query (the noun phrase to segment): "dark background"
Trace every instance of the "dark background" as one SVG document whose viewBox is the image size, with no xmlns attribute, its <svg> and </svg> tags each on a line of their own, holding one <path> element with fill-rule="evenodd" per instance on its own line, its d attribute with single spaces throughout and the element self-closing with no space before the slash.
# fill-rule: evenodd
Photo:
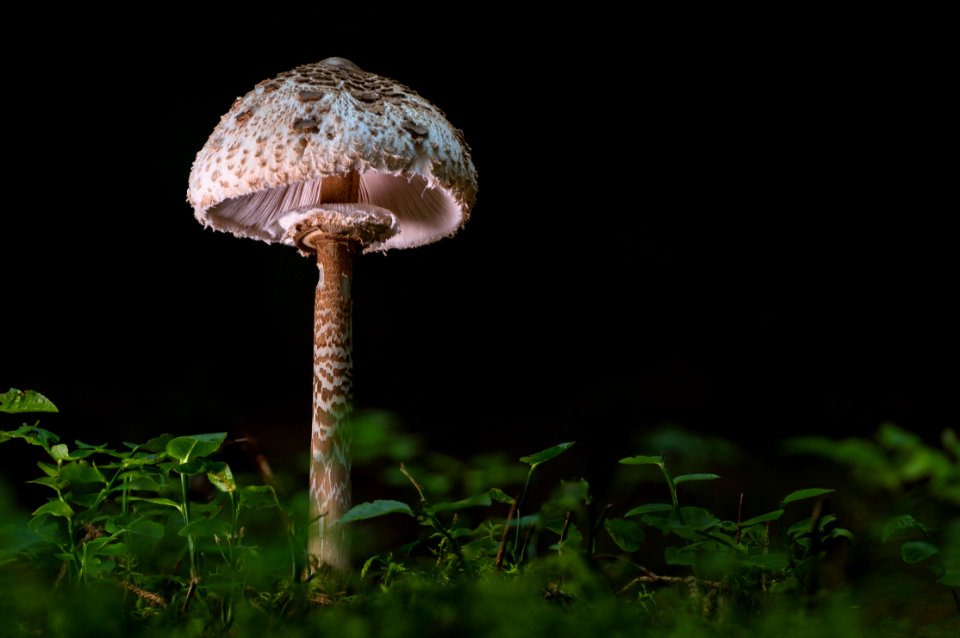
<svg viewBox="0 0 960 638">
<path fill-rule="evenodd" d="M 629 454 L 636 433 L 667 421 L 763 447 L 793 433 L 864 434 L 890 419 L 933 440 L 944 426 L 956 426 L 958 381 L 956 203 L 945 138 L 947 76 L 942 73 L 943 43 L 924 24 L 889 14 L 558 16 L 473 14 L 462 19 L 430 17 L 423 8 L 334 13 L 278 7 L 251 16 L 59 14 L 56 29 L 38 19 L 11 26 L 31 45 L 5 43 L 5 205 L 0 230 L 0 387 L 36 388 L 56 402 L 62 413 L 42 421 L 67 439 L 142 440 L 161 432 L 252 431 L 279 460 L 308 441 L 314 265 L 291 250 L 201 229 L 184 198 L 192 159 L 232 100 L 278 72 L 336 54 L 408 85 L 442 108 L 472 146 L 481 190 L 471 221 L 457 237 L 420 249 L 363 257 L 355 267 L 355 391 L 358 406 L 393 411 L 433 449 L 459 455 L 498 449 L 520 454 L 576 438 L 585 453 L 608 460 Z"/>
</svg>

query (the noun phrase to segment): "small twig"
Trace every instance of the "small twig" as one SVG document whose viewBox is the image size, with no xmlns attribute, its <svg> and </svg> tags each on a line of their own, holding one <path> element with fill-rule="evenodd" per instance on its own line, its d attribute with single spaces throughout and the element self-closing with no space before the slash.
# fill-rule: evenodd
<svg viewBox="0 0 960 638">
<path fill-rule="evenodd" d="M 516 512 L 518 505 L 518 499 L 514 498 L 511 505 L 507 518 L 505 522 L 496 557 L 495 566 L 496 570 L 501 570 L 504 558 L 506 541 L 509 533 L 509 524 Z"/>
<path fill-rule="evenodd" d="M 67 575 L 68 567 L 68 561 L 64 560 L 61 564 L 61 568 L 59 570 L 53 586 L 54 589 L 57 589 Z"/>
<path fill-rule="evenodd" d="M 192 577 L 185 597 L 183 605 L 181 609 L 181 613 L 185 613 L 188 607 L 190 601 L 195 591 L 198 580 L 196 577 Z"/>
<path fill-rule="evenodd" d="M 659 575 L 644 567 L 640 566 L 644 574 L 633 579 L 629 583 L 619 590 L 618 594 L 623 594 L 636 585 L 642 583 L 677 584 L 681 584 L 703 586 L 713 589 L 718 589 L 722 587 L 722 583 L 718 581 L 701 580 L 694 576 L 679 577 Z"/>
<path fill-rule="evenodd" d="M 411 482 L 419 494 L 422 505 L 429 506 L 429 500 L 426 496 L 422 486 L 408 471 L 403 463 L 400 463 L 400 472 Z"/>
<path fill-rule="evenodd" d="M 158 606 L 165 608 L 168 606 L 168 601 L 160 595 L 149 591 L 130 582 L 117 580 L 117 583 L 123 588 L 131 592 L 141 598 L 145 599 Z"/>
<path fill-rule="evenodd" d="M 433 527 L 448 541 L 450 546 L 462 565 L 468 568 L 468 564 L 463 555 L 459 544 L 436 516 L 436 515 L 425 510 L 423 514 L 432 524 Z M 402 462 L 399 467 L 403 475 L 411 482 L 418 492 L 423 508 L 428 508 L 430 503 L 421 484 L 410 474 Z"/>
<path fill-rule="evenodd" d="M 269 463 L 266 457 L 263 453 L 258 453 L 253 461 L 262 475 L 265 483 L 267 484 L 276 486 L 275 476 Z"/>
<path fill-rule="evenodd" d="M 224 445 L 239 445 L 244 453 L 253 457 L 253 462 L 262 476 L 265 484 L 274 486 L 277 490 L 281 487 L 276 483 L 275 475 L 265 454 L 260 447 L 258 439 L 250 435 L 242 436 L 226 441 Z"/>
<path fill-rule="evenodd" d="M 741 492 L 739 499 L 738 511 L 735 531 L 735 535 L 734 542 L 739 545 L 741 532 L 742 511 L 744 498 L 744 494 Z"/>
</svg>

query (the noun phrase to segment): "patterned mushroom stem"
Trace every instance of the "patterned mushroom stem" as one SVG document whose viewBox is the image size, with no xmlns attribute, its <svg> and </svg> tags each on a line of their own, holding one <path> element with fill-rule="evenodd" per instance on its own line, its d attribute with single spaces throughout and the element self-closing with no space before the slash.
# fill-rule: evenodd
<svg viewBox="0 0 960 638">
<path fill-rule="evenodd" d="M 315 522 L 311 525 L 308 547 L 311 563 L 325 564 L 337 570 L 347 569 L 349 562 L 349 550 L 344 527 L 335 524 L 350 505 L 350 467 L 349 440 L 344 426 L 352 408 L 352 317 L 351 285 L 354 242 L 341 239 L 324 239 L 314 242 L 319 273 L 319 279 L 315 297 L 313 411 L 311 440 L 310 491 L 310 516 Z"/>
<path fill-rule="evenodd" d="M 308 551 L 313 571 L 325 565 L 337 571 L 347 570 L 350 559 L 348 537 L 344 528 L 337 523 L 350 505 L 350 459 L 347 421 L 352 410 L 352 311 L 351 288 L 354 254 L 365 247 L 380 243 L 399 232 L 395 216 L 388 210 L 358 201 L 359 179 L 356 173 L 323 178 L 321 203 L 300 209 L 302 220 L 291 228 L 291 239 L 306 253 L 315 252 L 319 274 L 315 299 L 313 413 L 311 440 L 310 503 L 311 526 L 308 537 Z"/>
</svg>

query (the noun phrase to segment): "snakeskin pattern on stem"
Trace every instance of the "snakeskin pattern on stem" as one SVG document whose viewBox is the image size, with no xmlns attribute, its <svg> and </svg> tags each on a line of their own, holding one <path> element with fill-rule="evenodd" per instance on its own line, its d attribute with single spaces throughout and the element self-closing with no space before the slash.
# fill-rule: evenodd
<svg viewBox="0 0 960 638">
<path fill-rule="evenodd" d="M 310 488 L 311 518 L 320 517 L 310 534 L 308 550 L 311 560 L 340 570 L 348 568 L 349 554 L 344 528 L 334 525 L 350 505 L 350 467 L 349 440 L 344 428 L 351 409 L 352 361 L 352 304 L 350 292 L 353 246 L 347 241 L 322 240 L 315 243 L 319 278 L 316 294 L 314 329 L 314 399 L 311 444 Z"/>
</svg>

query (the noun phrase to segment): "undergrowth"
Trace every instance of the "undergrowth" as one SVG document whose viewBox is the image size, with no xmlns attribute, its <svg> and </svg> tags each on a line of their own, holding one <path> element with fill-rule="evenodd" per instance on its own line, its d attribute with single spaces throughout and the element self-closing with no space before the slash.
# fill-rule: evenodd
<svg viewBox="0 0 960 638">
<path fill-rule="evenodd" d="M 49 497 L 28 515 L 15 511 L 10 494 L 0 491 L 0 631 L 5 635 L 255 635 L 422 636 L 745 635 L 955 635 L 960 626 L 960 443 L 948 429 L 939 449 L 888 423 L 873 440 L 806 437 L 785 441 L 783 452 L 836 464 L 841 483 L 792 490 L 750 516 L 723 516 L 688 501 L 709 502 L 710 486 L 724 480 L 713 472 L 673 473 L 675 452 L 621 458 L 620 475 L 641 482 L 658 481 L 659 488 L 633 491 L 663 495 L 654 502 L 600 503 L 585 479 L 552 476 L 550 461 L 576 452 L 573 442 L 561 443 L 514 461 L 493 455 L 468 462 L 418 452 L 410 441 L 375 419 L 356 423 L 357 458 L 389 461 L 383 488 L 411 498 L 388 498 L 357 504 L 341 520 L 366 550 L 355 574 L 312 573 L 305 551 L 306 509 L 304 497 L 280 498 L 268 475 L 235 475 L 222 456 L 227 434 L 166 435 L 117 447 L 62 439 L 36 422 L 0 431 L 0 443 L 14 442 L 36 447 L 38 475 L 27 482 L 46 488 Z M 42 394 L 12 390 L 0 396 L 0 412 L 14 415 L 57 411 Z M 3 454 L 25 452 L 5 445 Z"/>
</svg>

